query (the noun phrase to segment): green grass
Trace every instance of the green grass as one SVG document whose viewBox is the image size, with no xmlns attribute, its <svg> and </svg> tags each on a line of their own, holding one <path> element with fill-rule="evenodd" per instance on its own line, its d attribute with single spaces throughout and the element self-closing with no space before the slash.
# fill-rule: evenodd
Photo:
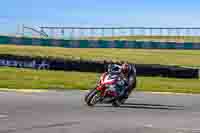
<svg viewBox="0 0 200 133">
<path fill-rule="evenodd" d="M 40 71 L 28 69 L 19 69 L 13 68 L 1 67 L 0 70 L 0 88 L 21 89 L 57 89 L 62 90 L 81 89 L 81 90 L 93 88 L 98 79 L 100 75 L 95 73 L 74 72 L 52 71 L 40 70 Z M 138 77 L 138 83 L 137 90 L 140 91 L 170 92 L 189 93 L 200 93 L 200 80 L 196 79 L 177 79 L 171 78 L 149 77 Z"/>
<path fill-rule="evenodd" d="M 49 71 L 43 70 L 37 71 L 39 70 L 23 69 L 9 68 L 5 67 L 1 67 L 0 70 L 0 88 L 20 89 L 87 89 L 93 85 L 95 85 L 95 83 L 97 79 L 97 74 L 91 73 L 72 72 L 54 71 Z"/>
<path fill-rule="evenodd" d="M 79 58 L 87 60 L 105 60 L 124 61 L 128 61 L 132 63 L 145 64 L 154 64 L 171 65 L 186 66 L 195 67 L 199 67 L 200 65 L 200 51 L 198 50 L 164 50 L 142 49 L 100 49 L 88 48 L 84 49 L 80 48 L 66 48 L 50 47 L 28 46 L 3 45 L 0 45 L 0 54 L 24 55 L 29 56 L 36 57 L 34 56 L 49 57 L 57 57 L 67 59 L 75 59 Z"/>
<path fill-rule="evenodd" d="M 102 40 L 130 40 L 134 41 L 132 40 L 143 41 L 163 41 L 168 42 L 166 41 L 182 42 L 200 42 L 200 36 L 142 36 L 136 35 L 138 36 L 113 36 L 97 37 L 90 37 L 84 38 L 82 39 L 87 39 Z"/>
</svg>

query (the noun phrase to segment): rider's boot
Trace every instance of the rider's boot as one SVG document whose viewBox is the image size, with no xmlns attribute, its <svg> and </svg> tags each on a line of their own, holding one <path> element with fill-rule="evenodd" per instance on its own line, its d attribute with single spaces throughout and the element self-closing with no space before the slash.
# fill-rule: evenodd
<svg viewBox="0 0 200 133">
<path fill-rule="evenodd" d="M 127 99 L 129 95 L 128 91 L 128 87 L 125 87 L 124 94 L 123 93 L 123 98 L 126 98 Z"/>
<path fill-rule="evenodd" d="M 123 98 L 127 99 L 128 97 L 128 90 L 126 86 L 119 94 L 119 96 L 118 94 L 119 99 Z"/>
<path fill-rule="evenodd" d="M 128 97 L 128 93 L 126 92 L 125 91 L 122 97 L 123 98 L 127 99 Z"/>
</svg>

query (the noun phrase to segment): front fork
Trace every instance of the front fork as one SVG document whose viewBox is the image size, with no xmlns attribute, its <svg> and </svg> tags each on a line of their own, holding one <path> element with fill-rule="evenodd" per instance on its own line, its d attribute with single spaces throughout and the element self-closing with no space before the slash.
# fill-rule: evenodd
<svg viewBox="0 0 200 133">
<path fill-rule="evenodd" d="M 97 103 L 103 101 L 103 96 L 104 92 L 102 92 L 101 88 L 97 87 L 96 90 L 97 88 L 98 92 L 95 100 L 96 102 Z"/>
</svg>

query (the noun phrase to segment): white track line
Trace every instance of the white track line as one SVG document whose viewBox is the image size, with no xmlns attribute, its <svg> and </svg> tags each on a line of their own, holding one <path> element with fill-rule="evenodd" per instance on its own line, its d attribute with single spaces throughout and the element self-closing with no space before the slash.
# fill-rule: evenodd
<svg viewBox="0 0 200 133">
<path fill-rule="evenodd" d="M 9 117 L 6 115 L 1 115 L 0 113 L 0 119 L 5 118 Z"/>
</svg>

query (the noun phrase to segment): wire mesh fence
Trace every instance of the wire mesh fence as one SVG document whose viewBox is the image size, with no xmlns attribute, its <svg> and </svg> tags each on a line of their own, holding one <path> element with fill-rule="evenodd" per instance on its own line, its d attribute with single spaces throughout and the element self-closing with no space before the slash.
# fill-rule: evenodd
<svg viewBox="0 0 200 133">
<path fill-rule="evenodd" d="M 80 39 L 99 40 L 129 40 L 150 41 L 172 42 L 176 41 L 177 42 L 200 42 L 200 27 L 32 27 L 19 24 L 12 24 L 12 22 L 0 22 L 0 29 L 1 27 L 0 34 L 3 35 L 18 35 L 35 37 L 39 37 L 58 38 L 74 40 Z"/>
<path fill-rule="evenodd" d="M 163 41 L 183 41 L 196 42 L 194 41 L 200 42 L 200 27 L 166 27 L 168 28 L 162 27 L 40 27 L 40 31 L 44 32 L 45 33 L 50 37 L 57 38 L 80 39 L 93 39 L 97 40 L 101 39 L 108 40 L 140 40 L 147 41 L 145 40 L 152 41 L 158 41 L 156 40 Z"/>
</svg>

